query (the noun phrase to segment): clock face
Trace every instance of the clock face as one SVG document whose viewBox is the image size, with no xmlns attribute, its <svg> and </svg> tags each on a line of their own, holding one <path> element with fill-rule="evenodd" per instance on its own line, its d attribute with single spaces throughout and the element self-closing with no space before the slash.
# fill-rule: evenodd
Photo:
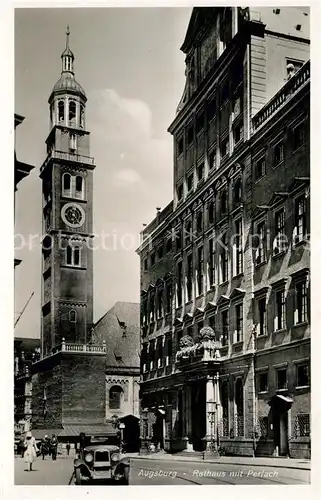
<svg viewBox="0 0 321 500">
<path fill-rule="evenodd" d="M 84 224 L 85 220 L 85 213 L 82 207 L 79 205 L 75 203 L 69 203 L 65 205 L 64 205 L 61 212 L 62 219 L 64 223 L 71 227 L 75 228 L 80 227 Z"/>
</svg>

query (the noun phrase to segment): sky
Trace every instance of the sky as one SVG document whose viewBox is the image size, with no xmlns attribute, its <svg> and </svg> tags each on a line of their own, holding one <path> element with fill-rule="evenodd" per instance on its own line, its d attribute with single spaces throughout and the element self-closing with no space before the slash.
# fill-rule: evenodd
<svg viewBox="0 0 321 500">
<path fill-rule="evenodd" d="M 49 118 L 48 97 L 61 72 L 61 54 L 64 49 L 66 25 L 70 26 L 70 46 L 75 55 L 75 77 L 85 90 L 88 99 L 86 107 L 86 128 L 91 132 L 91 155 L 95 158 L 96 168 L 94 172 L 94 231 L 98 248 L 94 253 L 94 322 L 118 301 L 139 302 L 139 258 L 135 251 L 139 243 L 139 231 L 156 215 L 156 207 L 165 207 L 172 197 L 173 144 L 167 129 L 175 115 L 175 111 L 183 92 L 185 81 L 184 54 L 179 50 L 185 35 L 192 8 L 85 8 L 15 9 L 15 112 L 25 116 L 25 120 L 16 130 L 16 153 L 19 160 L 36 166 L 31 175 L 19 184 L 15 202 L 15 244 L 18 248 L 15 253 L 23 261 L 15 270 L 15 318 L 19 314 L 33 291 L 34 295 L 15 329 L 15 336 L 40 337 L 41 248 L 40 243 L 42 227 L 41 211 L 42 205 L 39 169 L 46 157 L 45 142 L 49 132 Z M 102 249 L 103 239 L 107 244 Z"/>
</svg>

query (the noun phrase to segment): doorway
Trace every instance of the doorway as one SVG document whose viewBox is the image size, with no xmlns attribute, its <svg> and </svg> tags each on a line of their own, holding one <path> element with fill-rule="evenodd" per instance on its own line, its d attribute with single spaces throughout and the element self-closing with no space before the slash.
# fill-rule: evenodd
<svg viewBox="0 0 321 500">
<path fill-rule="evenodd" d="M 191 385 L 191 406 L 192 428 L 192 438 L 194 451 L 204 451 L 206 444 L 204 439 L 206 435 L 206 388 L 205 381 L 201 380 Z"/>
<path fill-rule="evenodd" d="M 288 425 L 289 415 L 289 411 L 292 405 L 293 400 L 287 396 L 275 395 L 270 402 L 272 413 L 273 426 L 274 448 L 277 456 L 289 456 L 289 430 Z"/>
<path fill-rule="evenodd" d="M 165 411 L 161 410 L 157 410 L 155 423 L 153 425 L 153 439 L 155 447 L 159 450 L 163 450 L 164 448 L 164 437 Z"/>
</svg>

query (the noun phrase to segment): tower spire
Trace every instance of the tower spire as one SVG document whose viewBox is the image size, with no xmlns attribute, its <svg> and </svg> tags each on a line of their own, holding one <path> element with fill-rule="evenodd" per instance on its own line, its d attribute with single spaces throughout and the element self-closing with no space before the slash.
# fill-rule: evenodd
<svg viewBox="0 0 321 500">
<path fill-rule="evenodd" d="M 66 50 L 69 49 L 69 38 L 70 34 L 69 23 L 66 28 Z"/>
<path fill-rule="evenodd" d="M 66 47 L 61 56 L 62 60 L 62 73 L 66 73 L 67 72 L 72 74 L 74 73 L 73 69 L 74 55 L 70 49 L 69 44 L 69 40 L 70 32 L 69 25 L 67 25 L 66 30 Z"/>
</svg>

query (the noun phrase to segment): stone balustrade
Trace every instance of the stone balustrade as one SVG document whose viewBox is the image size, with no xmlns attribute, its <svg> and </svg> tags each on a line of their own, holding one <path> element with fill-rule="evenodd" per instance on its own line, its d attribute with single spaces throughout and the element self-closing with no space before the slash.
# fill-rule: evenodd
<svg viewBox="0 0 321 500">
<path fill-rule="evenodd" d="M 61 352 L 67 352 L 76 353 L 80 352 L 93 353 L 106 353 L 106 344 L 105 340 L 101 345 L 87 344 L 83 344 L 66 342 L 64 338 L 61 344 L 60 344 L 54 348 L 54 353 Z"/>
<path fill-rule="evenodd" d="M 252 119 L 253 131 L 255 131 L 260 127 L 277 112 L 279 108 L 295 94 L 306 82 L 310 80 L 310 61 L 307 61 L 285 84 L 272 98 Z"/>
<path fill-rule="evenodd" d="M 217 361 L 220 357 L 220 349 L 221 345 L 218 341 L 210 340 L 205 340 L 189 347 L 185 347 L 179 350 L 176 354 L 176 363 L 181 364 L 188 363 L 212 361 Z"/>
<path fill-rule="evenodd" d="M 41 171 L 45 168 L 48 163 L 52 158 L 64 160 L 68 160 L 80 162 L 84 164 L 90 165 L 94 166 L 94 158 L 92 157 L 76 154 L 68 152 L 65 152 L 53 150 L 47 157 L 41 168 Z"/>
</svg>

